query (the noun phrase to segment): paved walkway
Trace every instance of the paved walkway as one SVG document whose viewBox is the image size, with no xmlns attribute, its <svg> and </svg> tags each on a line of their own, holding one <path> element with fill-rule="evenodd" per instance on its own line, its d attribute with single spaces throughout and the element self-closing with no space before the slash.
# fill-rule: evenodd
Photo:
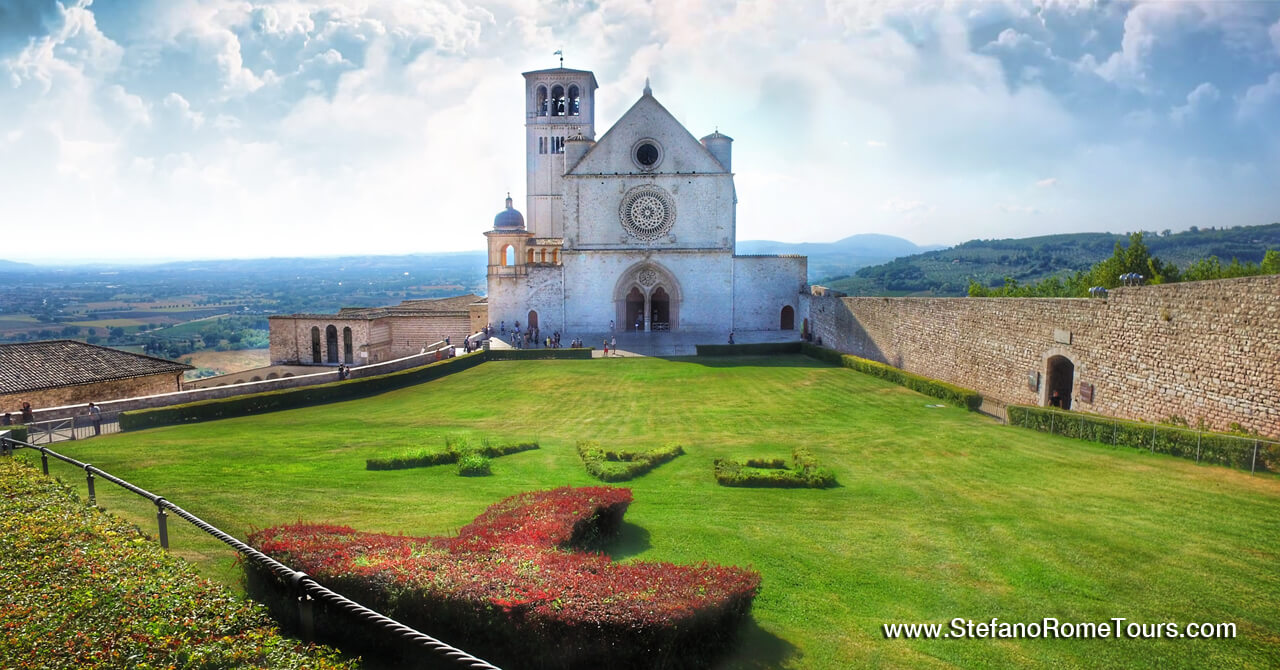
<svg viewBox="0 0 1280 670">
<path fill-rule="evenodd" d="M 602 343 L 617 337 L 617 352 L 610 346 L 610 357 L 654 356 L 659 357 L 696 355 L 696 344 L 727 344 L 728 332 L 681 332 L 622 332 L 614 333 L 600 332 L 561 338 L 565 344 L 575 337 L 580 337 L 586 346 L 594 348 L 593 358 L 602 358 L 604 354 Z M 735 333 L 735 342 L 741 344 L 750 343 L 799 341 L 799 331 L 747 331 Z M 497 349 L 511 348 L 509 333 L 505 335 L 499 334 L 490 338 L 490 347 Z"/>
</svg>

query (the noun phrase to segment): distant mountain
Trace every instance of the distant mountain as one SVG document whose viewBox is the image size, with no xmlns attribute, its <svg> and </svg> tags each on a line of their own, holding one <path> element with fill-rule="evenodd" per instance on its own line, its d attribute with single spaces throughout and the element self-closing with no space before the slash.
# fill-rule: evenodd
<svg viewBox="0 0 1280 670">
<path fill-rule="evenodd" d="M 0 259 L 0 272 L 11 271 L 23 271 L 31 269 L 35 267 L 30 264 Z"/>
<path fill-rule="evenodd" d="M 826 243 L 789 243 L 761 240 L 739 241 L 736 246 L 736 252 L 741 255 L 768 254 L 801 254 L 809 257 L 808 263 L 810 279 L 850 274 L 862 267 L 884 263 L 896 258 L 942 248 L 938 246 L 920 246 L 900 237 L 877 234 L 857 234 L 834 242 Z"/>
<path fill-rule="evenodd" d="M 970 278 L 989 286 L 1000 283 L 1004 277 L 1011 277 L 1023 284 L 1087 269 L 1112 254 L 1115 244 L 1127 240 L 1127 235 L 1108 233 L 1076 233 L 1016 239 L 975 240 L 947 249 L 907 256 L 879 265 L 862 268 L 851 276 L 826 278 L 820 283 L 852 295 L 929 295 L 952 296 L 965 295 Z M 1208 256 L 1216 256 L 1225 263 L 1236 257 L 1243 262 L 1260 262 L 1267 249 L 1280 249 L 1280 222 L 1267 225 L 1194 229 L 1172 234 L 1145 232 L 1144 241 L 1152 254 L 1181 267 Z"/>
</svg>

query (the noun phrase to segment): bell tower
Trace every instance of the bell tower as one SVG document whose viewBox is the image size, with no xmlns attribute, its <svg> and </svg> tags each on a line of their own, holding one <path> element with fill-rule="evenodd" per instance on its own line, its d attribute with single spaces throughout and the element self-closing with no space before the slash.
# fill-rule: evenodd
<svg viewBox="0 0 1280 670">
<path fill-rule="evenodd" d="M 598 86 L 593 72 L 560 67 L 522 73 L 526 81 L 527 229 L 536 237 L 563 238 L 563 175 L 566 169 L 566 140 L 579 136 L 594 141 L 594 93 Z"/>
</svg>

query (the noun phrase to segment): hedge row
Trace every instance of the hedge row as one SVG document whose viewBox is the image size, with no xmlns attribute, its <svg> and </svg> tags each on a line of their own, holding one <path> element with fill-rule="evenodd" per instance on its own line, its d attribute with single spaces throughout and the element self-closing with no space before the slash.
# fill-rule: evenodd
<svg viewBox="0 0 1280 670">
<path fill-rule="evenodd" d="M 120 416 L 120 430 L 135 430 L 159 426 L 235 417 L 360 398 L 437 379 L 478 365 L 485 361 L 485 352 L 476 352 L 427 365 L 382 375 L 330 383 L 208 400 L 156 408 L 123 412 Z"/>
<path fill-rule="evenodd" d="M 267 554 L 304 571 L 326 585 L 407 624 L 428 632 L 502 667 L 551 668 L 710 667 L 740 626 L 761 586 L 759 574 L 745 569 L 702 564 L 687 566 L 649 562 L 614 563 L 606 554 L 581 550 L 617 533 L 632 496 L 627 488 L 590 487 L 524 493 L 496 503 L 453 537 L 413 537 L 359 532 L 347 527 L 320 525 L 279 526 L 253 534 L 249 541 Z M 391 648 L 384 634 L 335 608 L 317 607 L 316 631 L 385 655 Z M 271 574 L 247 563 L 250 593 L 270 601 L 283 618 L 295 619 L 297 608 L 286 586 Z M 404 650 L 403 657 L 385 659 L 394 667 L 413 667 L 412 653 Z"/>
<path fill-rule="evenodd" d="M 409 449 L 387 457 L 366 459 L 366 470 L 392 470 L 434 466 L 444 464 L 459 463 L 465 456 L 475 455 L 488 459 L 540 448 L 537 443 L 522 443 L 496 446 L 492 446 L 486 442 L 477 447 L 466 442 L 458 442 L 451 438 L 446 441 L 445 451 L 433 451 L 426 448 Z"/>
<path fill-rule="evenodd" d="M 979 409 L 982 403 L 982 396 L 975 391 L 905 371 L 890 365 L 838 352 L 806 343 L 802 343 L 800 351 L 814 358 L 853 369 L 860 372 L 881 378 L 916 391 L 974 411 Z"/>
<path fill-rule="evenodd" d="M 595 442 L 579 442 L 577 446 L 578 453 L 590 475 L 604 482 L 616 482 L 629 480 L 642 475 L 663 464 L 685 453 L 681 445 L 671 444 L 644 451 L 626 451 L 606 449 Z"/>
<path fill-rule="evenodd" d="M 715 345 L 696 345 L 696 352 L 698 356 L 731 356 L 788 354 L 801 353 L 801 342 L 789 342 L 754 343 Z"/>
<path fill-rule="evenodd" d="M 825 467 L 804 447 L 795 447 L 792 453 L 792 468 L 787 468 L 784 459 L 749 459 L 745 460 L 715 459 L 714 470 L 717 481 L 720 485 L 738 487 L 827 488 L 836 485 L 835 472 Z"/>
<path fill-rule="evenodd" d="M 25 425 L 14 425 L 12 426 L 0 427 L 0 433 L 8 432 L 7 437 L 16 441 L 27 442 L 28 430 Z"/>
<path fill-rule="evenodd" d="M 537 349 L 492 349 L 488 351 L 487 360 L 497 361 L 502 360 L 533 360 L 556 359 L 591 359 L 593 348 L 585 348 Z"/>
<path fill-rule="evenodd" d="M 21 462 L 7 458 L 0 461 L 0 604 L 0 666 L 7 668 L 77 669 L 94 668 L 355 668 L 354 662 L 340 660 L 332 650 L 303 644 L 282 637 L 263 608 L 197 576 L 191 565 L 163 550 L 132 525 L 83 504 L 74 493 Z"/>
<path fill-rule="evenodd" d="M 1104 417 L 1049 408 L 1011 405 L 1007 408 L 1009 424 L 1100 443 L 1135 448 L 1199 461 L 1249 470 L 1254 468 L 1254 439 L 1217 433 L 1199 432 L 1152 424 L 1121 421 Z M 1256 470 L 1273 471 L 1280 470 L 1280 444 L 1258 440 Z"/>
</svg>

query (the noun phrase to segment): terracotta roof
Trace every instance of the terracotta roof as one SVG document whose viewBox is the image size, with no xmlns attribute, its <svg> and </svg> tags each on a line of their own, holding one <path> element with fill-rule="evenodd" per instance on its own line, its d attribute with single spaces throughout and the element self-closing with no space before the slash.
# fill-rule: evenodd
<svg viewBox="0 0 1280 670">
<path fill-rule="evenodd" d="M 51 388 L 138 377 L 164 373 L 177 373 L 194 368 L 189 365 L 163 359 L 140 355 L 71 340 L 52 340 L 26 343 L 0 344 L 0 393 L 19 393 Z"/>
</svg>

